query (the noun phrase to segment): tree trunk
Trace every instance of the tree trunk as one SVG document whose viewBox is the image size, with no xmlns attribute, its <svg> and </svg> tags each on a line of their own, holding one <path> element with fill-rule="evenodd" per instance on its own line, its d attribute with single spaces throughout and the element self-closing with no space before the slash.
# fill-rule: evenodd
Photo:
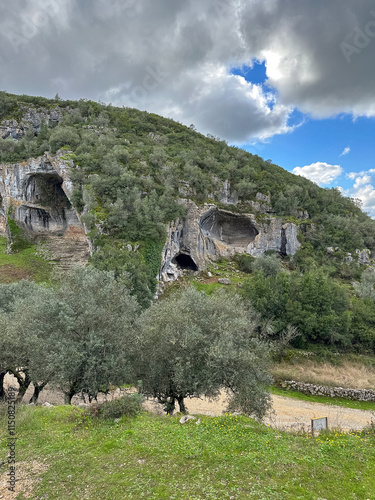
<svg viewBox="0 0 375 500">
<path fill-rule="evenodd" d="M 187 409 L 186 409 L 184 401 L 184 397 L 181 395 L 180 394 L 177 398 L 178 404 L 179 404 L 180 412 L 184 414 L 185 416 L 187 413 Z"/>
<path fill-rule="evenodd" d="M 37 404 L 40 393 L 44 388 L 47 384 L 47 382 L 44 382 L 41 384 L 34 383 L 34 392 L 31 398 L 30 399 L 29 404 Z"/>
<path fill-rule="evenodd" d="M 76 388 L 76 382 L 74 382 L 67 392 L 64 392 L 64 404 L 69 405 L 71 404 L 71 401 L 73 397 L 77 392 Z"/>
<path fill-rule="evenodd" d="M 166 401 L 165 406 L 165 410 L 167 414 L 168 415 L 172 415 L 175 409 L 175 399 L 176 398 L 172 397 L 168 400 Z"/>
<path fill-rule="evenodd" d="M 30 377 L 27 369 L 25 369 L 18 371 L 14 369 L 13 371 L 12 369 L 8 371 L 13 374 L 17 380 L 17 381 L 19 385 L 19 389 L 18 394 L 16 399 L 16 403 L 18 403 L 22 402 L 22 400 L 28 388 L 31 383 L 31 379 Z M 21 375 L 21 371 L 25 375 L 23 376 Z"/>
<path fill-rule="evenodd" d="M 4 388 L 4 379 L 7 372 L 5 371 L 4 371 L 0 373 L 0 401 L 5 400 L 6 398 L 6 394 Z"/>
</svg>

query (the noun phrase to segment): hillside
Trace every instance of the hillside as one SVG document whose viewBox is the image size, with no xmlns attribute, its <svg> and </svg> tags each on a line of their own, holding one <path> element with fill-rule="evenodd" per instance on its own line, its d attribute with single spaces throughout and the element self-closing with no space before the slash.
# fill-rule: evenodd
<svg viewBox="0 0 375 500">
<path fill-rule="evenodd" d="M 197 286 L 208 291 L 218 285 L 216 275 L 226 277 L 242 287 L 240 291 L 264 317 L 274 321 L 274 332 L 278 334 L 291 324 L 304 333 L 295 343 L 304 346 L 311 342 L 346 347 L 353 345 L 371 352 L 375 343 L 375 316 L 373 302 L 372 256 L 375 249 L 375 222 L 359 208 L 353 200 L 343 197 L 337 189 L 323 189 L 305 178 L 291 174 L 271 162 L 227 144 L 216 137 L 200 135 L 192 125 L 188 128 L 170 119 L 128 108 L 118 108 L 84 100 L 77 101 L 13 95 L 0 92 L 1 137 L 0 142 L 0 235 L 8 238 L 8 249 L 21 255 L 33 244 L 42 245 L 49 260 L 62 270 L 69 269 L 76 262 L 90 262 L 99 269 L 114 271 L 117 277 L 126 273 L 134 294 L 144 307 L 148 306 L 158 286 L 160 293 L 171 282 L 184 280 L 190 275 L 198 279 Z M 283 257 L 271 272 L 266 271 L 260 258 L 258 270 L 252 259 L 268 253 Z M 26 268 L 24 277 L 33 276 Z"/>
</svg>

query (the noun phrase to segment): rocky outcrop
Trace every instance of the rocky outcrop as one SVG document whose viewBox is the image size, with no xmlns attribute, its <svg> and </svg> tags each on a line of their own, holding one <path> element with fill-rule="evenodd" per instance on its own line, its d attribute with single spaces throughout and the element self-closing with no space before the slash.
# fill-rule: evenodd
<svg viewBox="0 0 375 500">
<path fill-rule="evenodd" d="M 374 266 L 374 262 L 372 258 L 371 251 L 368 249 L 359 250 L 361 249 L 356 249 L 355 252 L 356 258 L 356 262 L 360 265 L 370 266 Z M 354 257 L 353 257 L 352 253 L 348 252 L 342 253 L 339 247 L 327 247 L 327 253 L 333 257 L 338 257 L 343 259 L 343 262 L 350 263 L 354 261 Z"/>
<path fill-rule="evenodd" d="M 2 121 L 0 127 L 0 135 L 2 139 L 11 138 L 15 140 L 19 140 L 25 134 L 27 130 L 32 130 L 34 134 L 37 134 L 40 130 L 42 123 L 49 125 L 54 123 L 57 124 L 63 119 L 62 110 L 57 107 L 50 110 L 47 110 L 43 108 L 37 108 L 24 106 L 20 106 L 22 117 L 20 120 L 12 119 Z"/>
<path fill-rule="evenodd" d="M 76 211 L 70 201 L 74 189 L 70 177 L 70 169 L 72 165 L 59 154 L 55 155 L 45 154 L 44 156 L 15 164 L 1 164 L 0 169 L 0 232 L 6 235 L 11 244 L 12 234 L 8 224 L 10 220 L 14 221 L 22 230 L 25 237 L 34 242 L 44 242 L 51 252 L 53 259 L 62 263 L 62 267 L 66 267 L 75 262 L 87 261 L 89 254 L 89 246 L 84 228 Z"/>
<path fill-rule="evenodd" d="M 252 214 L 239 214 L 217 208 L 215 205 L 206 205 L 199 207 L 190 201 L 187 206 L 186 217 L 169 224 L 167 240 L 162 253 L 162 263 L 159 277 L 160 281 L 173 281 L 183 274 L 184 270 L 196 271 L 205 269 L 208 263 L 224 257 L 231 257 L 237 254 L 247 253 L 257 258 L 268 250 L 273 250 L 283 255 L 294 255 L 300 247 L 298 239 L 298 227 L 292 223 L 283 224 L 281 219 L 271 216 L 264 216 L 260 219 Z"/>
</svg>

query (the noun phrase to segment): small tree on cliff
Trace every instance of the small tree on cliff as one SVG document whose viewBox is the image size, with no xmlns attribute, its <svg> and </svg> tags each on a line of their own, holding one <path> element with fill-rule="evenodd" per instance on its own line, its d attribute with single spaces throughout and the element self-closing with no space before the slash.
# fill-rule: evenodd
<svg viewBox="0 0 375 500">
<path fill-rule="evenodd" d="M 211 297 L 190 288 L 154 304 L 150 309 L 144 312 L 138 323 L 138 333 L 136 342 L 137 352 L 133 362 L 137 369 L 136 374 L 142 382 L 143 392 L 147 395 L 156 397 L 168 413 L 172 413 L 177 400 L 181 412 L 186 412 L 185 398 L 195 396 L 216 397 L 222 388 L 226 388 L 230 395 L 230 408 L 261 417 L 268 409 L 270 400 L 267 388 L 270 383 L 270 378 L 267 373 L 268 361 L 268 348 L 256 335 L 257 317 L 244 304 L 240 297 L 234 294 L 218 293 Z"/>
</svg>

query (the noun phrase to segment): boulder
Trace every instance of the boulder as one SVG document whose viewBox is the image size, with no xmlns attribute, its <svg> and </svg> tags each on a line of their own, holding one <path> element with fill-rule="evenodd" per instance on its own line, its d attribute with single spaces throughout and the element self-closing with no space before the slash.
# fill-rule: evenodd
<svg viewBox="0 0 375 500">
<path fill-rule="evenodd" d="M 218 283 L 225 285 L 230 285 L 231 283 L 230 279 L 226 278 L 219 278 L 218 281 Z"/>
</svg>

